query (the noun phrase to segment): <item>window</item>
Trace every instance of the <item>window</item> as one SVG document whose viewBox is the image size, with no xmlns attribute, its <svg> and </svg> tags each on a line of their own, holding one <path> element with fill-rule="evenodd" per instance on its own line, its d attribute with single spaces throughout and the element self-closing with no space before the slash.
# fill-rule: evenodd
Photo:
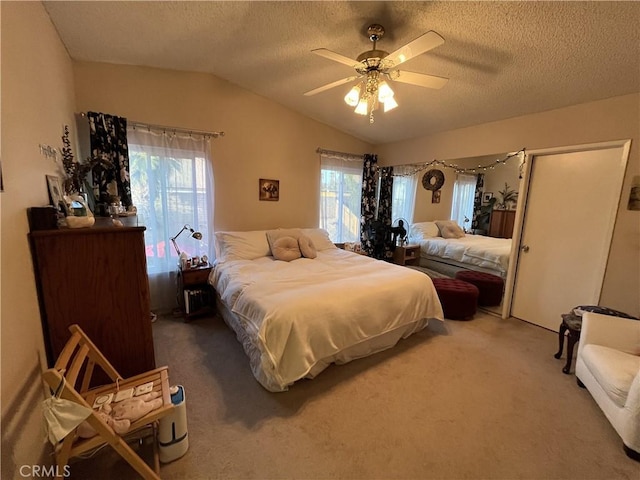
<svg viewBox="0 0 640 480">
<path fill-rule="evenodd" d="M 321 154 L 320 205 L 320 228 L 326 229 L 329 233 L 331 240 L 336 243 L 360 241 L 360 219 L 362 184 L 363 163 L 362 159 L 354 160 L 344 160 L 331 157 Z"/>
<path fill-rule="evenodd" d="M 183 136 L 139 128 L 129 127 L 128 138 L 132 200 L 137 209 L 139 224 L 145 226 L 145 245 L 151 293 L 152 308 L 174 307 L 176 285 L 174 275 L 178 267 L 178 255 L 170 240 L 187 224 L 204 235 L 200 241 L 191 237 L 188 231 L 184 231 L 176 241 L 181 251 L 190 257 L 207 255 L 212 258 L 209 246 L 212 242 L 213 178 L 209 156 L 209 140 L 197 135 Z"/>
<path fill-rule="evenodd" d="M 451 215 L 451 219 L 457 222 L 464 230 L 471 228 L 471 222 L 473 218 L 474 206 L 474 201 L 477 179 L 477 175 L 472 175 L 458 174 L 454 186 L 452 206 Z"/>
<path fill-rule="evenodd" d="M 407 174 L 414 171 L 415 167 L 406 167 L 400 166 L 394 167 L 393 188 L 392 211 L 392 221 L 402 218 L 410 223 L 413 223 L 413 215 L 415 202 L 416 184 L 417 186 L 416 174 L 408 175 Z M 409 229 L 409 225 L 405 225 L 405 228 Z"/>
</svg>

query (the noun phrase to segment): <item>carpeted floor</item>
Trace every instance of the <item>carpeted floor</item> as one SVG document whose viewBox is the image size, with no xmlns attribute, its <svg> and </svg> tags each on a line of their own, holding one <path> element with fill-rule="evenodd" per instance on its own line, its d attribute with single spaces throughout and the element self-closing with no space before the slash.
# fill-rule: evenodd
<svg viewBox="0 0 640 480">
<path fill-rule="evenodd" d="M 438 272 L 434 270 L 429 269 L 425 267 L 417 266 L 407 266 L 407 268 L 409 268 L 420 271 L 423 273 L 427 274 L 430 278 L 452 278 L 452 277 L 443 273 Z"/>
<path fill-rule="evenodd" d="M 157 364 L 169 364 L 171 382 L 186 387 L 190 449 L 183 458 L 161 467 L 162 479 L 640 479 L 640 465 L 624 455 L 620 439 L 585 389 L 576 386 L 575 376 L 561 374 L 565 360 L 556 360 L 557 334 L 517 320 L 505 320 L 480 312 L 472 322 L 433 322 L 427 329 L 400 342 L 395 348 L 342 366 L 331 366 L 313 380 L 303 380 L 284 393 L 268 393 L 253 379 L 246 356 L 231 330 L 217 317 L 201 318 L 186 324 L 179 318 L 160 317 L 154 325 Z M 72 478 L 137 478 L 134 472 L 113 454 L 105 450 L 92 459 L 72 465 Z"/>
</svg>

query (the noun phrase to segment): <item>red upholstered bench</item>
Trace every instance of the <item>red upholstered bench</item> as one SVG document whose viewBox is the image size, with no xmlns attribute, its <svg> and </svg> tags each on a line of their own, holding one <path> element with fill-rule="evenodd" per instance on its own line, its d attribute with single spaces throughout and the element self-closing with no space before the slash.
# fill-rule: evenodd
<svg viewBox="0 0 640 480">
<path fill-rule="evenodd" d="M 501 277 L 487 273 L 474 271 L 463 270 L 457 272 L 455 278 L 475 285 L 479 289 L 478 305 L 483 306 L 495 306 L 501 304 L 504 287 L 504 282 Z"/>
<path fill-rule="evenodd" d="M 434 278 L 432 280 L 439 298 L 442 305 L 445 318 L 459 320 L 471 319 L 475 315 L 477 308 L 477 302 L 479 294 L 478 288 L 474 285 L 461 280 L 448 278 Z"/>
</svg>

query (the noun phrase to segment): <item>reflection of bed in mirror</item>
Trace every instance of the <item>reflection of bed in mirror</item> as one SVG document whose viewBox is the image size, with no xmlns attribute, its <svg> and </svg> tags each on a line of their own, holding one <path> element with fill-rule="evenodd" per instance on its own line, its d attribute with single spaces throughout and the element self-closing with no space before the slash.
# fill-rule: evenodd
<svg viewBox="0 0 640 480">
<path fill-rule="evenodd" d="M 506 279 L 512 243 L 512 239 L 490 237 L 481 235 L 463 234 L 457 238 L 444 238 L 435 222 L 422 222 L 411 225 L 410 242 L 420 245 L 420 266 L 453 276 L 460 269 L 474 270 L 493 274 Z"/>
</svg>

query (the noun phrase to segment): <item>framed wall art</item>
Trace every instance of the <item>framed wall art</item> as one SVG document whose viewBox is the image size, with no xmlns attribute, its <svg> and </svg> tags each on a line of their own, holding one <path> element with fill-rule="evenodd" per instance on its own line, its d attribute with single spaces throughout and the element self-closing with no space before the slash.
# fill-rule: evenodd
<svg viewBox="0 0 640 480">
<path fill-rule="evenodd" d="M 269 179 L 259 179 L 259 200 L 264 201 L 279 201 L 279 180 Z"/>
<path fill-rule="evenodd" d="M 59 210 L 62 209 L 66 214 L 66 205 L 63 197 L 63 193 L 61 185 L 60 178 L 56 176 L 52 175 L 46 175 L 46 179 L 51 203 L 54 206 Z"/>
</svg>

